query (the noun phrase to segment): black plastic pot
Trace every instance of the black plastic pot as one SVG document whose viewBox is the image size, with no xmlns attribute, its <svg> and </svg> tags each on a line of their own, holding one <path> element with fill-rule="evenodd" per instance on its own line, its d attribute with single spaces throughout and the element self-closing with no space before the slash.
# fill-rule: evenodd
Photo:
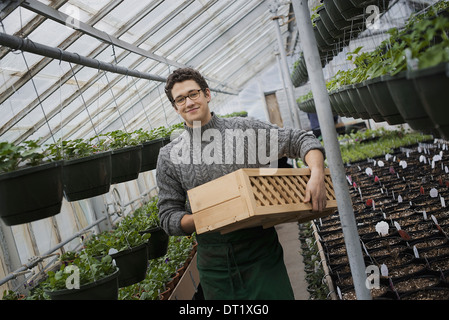
<svg viewBox="0 0 449 320">
<path fill-rule="evenodd" d="M 359 8 L 354 6 L 351 1 L 345 0 L 332 0 L 334 1 L 336 6 L 345 20 L 349 21 L 358 19 L 363 18 L 364 13 L 364 9 L 363 8 Z"/>
<path fill-rule="evenodd" d="M 159 153 L 160 148 L 164 146 L 165 144 L 165 139 L 162 138 L 142 143 L 141 158 L 141 165 L 140 172 L 143 172 L 155 169 L 157 164 L 157 160 Z"/>
<path fill-rule="evenodd" d="M 318 30 L 319 29 L 315 26 L 313 29 L 314 33 L 318 48 L 322 51 L 325 52 L 327 52 L 333 49 L 333 46 L 327 44 L 322 36 Z"/>
<path fill-rule="evenodd" d="M 112 151 L 111 156 L 111 184 L 119 183 L 137 179 L 141 169 L 141 165 L 142 155 L 141 151 L 142 149 L 142 144 L 137 146 L 133 146 L 117 149 Z"/>
<path fill-rule="evenodd" d="M 120 270 L 120 274 L 118 280 L 118 287 L 125 287 L 136 283 L 141 281 L 145 279 L 147 271 L 148 265 L 148 259 L 147 244 L 146 242 L 141 245 L 112 254 L 111 253 L 111 257 L 115 260 L 117 266 Z"/>
<path fill-rule="evenodd" d="M 381 122 L 385 121 L 385 120 L 380 113 L 368 89 L 366 82 L 363 82 L 356 84 L 355 87 L 356 88 L 360 98 L 360 100 L 363 104 L 371 119 L 372 119 L 377 122 Z"/>
<path fill-rule="evenodd" d="M 81 285 L 79 289 L 65 289 L 54 291 L 49 291 L 45 290 L 45 293 L 50 296 L 51 300 L 118 300 L 118 279 L 120 272 L 119 268 L 114 273 L 103 278 L 97 281 L 93 282 L 83 285 Z"/>
<path fill-rule="evenodd" d="M 55 215 L 59 213 L 61 208 L 63 191 L 62 183 L 63 161 L 58 161 L 37 166 L 18 170 L 11 172 L 0 174 L 0 216 L 4 223 L 9 226 L 26 223 Z"/>
<path fill-rule="evenodd" d="M 388 78 L 387 84 L 390 94 L 399 112 L 405 121 L 409 124 L 412 129 L 432 134 L 439 134 L 437 130 L 435 129 L 433 121 L 429 118 L 425 109 L 421 101 L 421 99 L 416 89 L 413 81 L 407 77 L 407 72 L 403 72 L 399 74 Z"/>
<path fill-rule="evenodd" d="M 389 78 L 384 76 L 366 81 L 370 93 L 379 112 L 385 120 L 391 125 L 401 124 L 404 123 L 404 120 L 400 114 L 393 99 L 392 98 L 386 82 Z"/>
<path fill-rule="evenodd" d="M 342 30 L 351 27 L 351 22 L 348 21 L 343 17 L 338 8 L 335 4 L 333 0 L 324 1 L 324 6 L 330 18 L 334 24 L 337 29 Z"/>
<path fill-rule="evenodd" d="M 370 119 L 370 115 L 369 114 L 365 108 L 363 103 L 360 98 L 359 93 L 358 95 L 357 88 L 353 85 L 351 85 L 348 89 L 348 95 L 352 103 L 360 118 L 365 119 Z"/>
<path fill-rule="evenodd" d="M 151 235 L 147 244 L 148 255 L 148 259 L 155 259 L 163 256 L 167 253 L 169 241 L 169 237 L 165 231 L 160 227 L 155 227 L 141 232 L 142 234 L 146 233 L 150 233 Z"/>
<path fill-rule="evenodd" d="M 109 192 L 111 181 L 111 152 L 107 151 L 82 158 L 64 161 L 63 179 L 64 195 L 68 201 L 75 201 L 100 195 Z"/>
<path fill-rule="evenodd" d="M 328 32 L 334 39 L 338 39 L 343 37 L 344 33 L 344 31 L 337 29 L 332 21 L 329 16 L 324 6 L 317 10 L 317 11 L 324 25 Z"/>
<path fill-rule="evenodd" d="M 350 116 L 354 118 L 360 118 L 358 111 L 353 104 L 349 96 L 349 94 L 348 90 L 353 88 L 351 87 L 353 86 L 343 86 L 339 91 L 342 102 L 346 107 L 348 110 Z"/>
<path fill-rule="evenodd" d="M 429 117 L 434 123 L 436 128 L 440 133 L 444 139 L 449 139 L 449 108 L 447 107 L 447 103 L 449 92 L 446 88 L 449 88 L 449 63 L 444 63 L 434 67 L 410 72 L 410 77 L 414 82 L 418 93 L 421 98 L 422 103 Z"/>
</svg>

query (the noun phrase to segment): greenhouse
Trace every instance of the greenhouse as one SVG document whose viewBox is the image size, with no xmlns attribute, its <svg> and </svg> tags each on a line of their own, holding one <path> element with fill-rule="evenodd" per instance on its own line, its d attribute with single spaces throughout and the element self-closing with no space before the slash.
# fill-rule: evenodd
<svg viewBox="0 0 449 320">
<path fill-rule="evenodd" d="M 188 301 L 169 311 L 182 315 L 213 315 L 273 314 L 269 300 L 449 300 L 449 212 L 445 202 L 449 197 L 449 118 L 446 94 L 449 88 L 449 1 L 435 0 L 228 0 L 172 0 L 168 1 L 104 0 L 3 0 L 0 9 L 0 300 L 152 300 Z M 228 304 L 209 308 L 192 300 L 267 301 L 259 304 Z"/>
</svg>

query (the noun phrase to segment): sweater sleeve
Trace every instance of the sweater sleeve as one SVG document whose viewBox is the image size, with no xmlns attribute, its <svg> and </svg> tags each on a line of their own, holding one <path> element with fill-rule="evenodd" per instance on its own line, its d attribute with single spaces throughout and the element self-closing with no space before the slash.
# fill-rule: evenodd
<svg viewBox="0 0 449 320">
<path fill-rule="evenodd" d="M 156 173 L 156 179 L 159 190 L 158 197 L 158 203 L 159 215 L 161 226 L 169 236 L 184 236 L 190 235 L 182 230 L 181 226 L 181 220 L 184 215 L 189 213 L 186 209 L 186 193 L 177 177 L 175 170 L 169 158 L 168 148 L 161 148 L 158 158 Z"/>
<path fill-rule="evenodd" d="M 287 127 L 283 128 L 280 128 L 276 125 L 271 124 L 263 121 L 255 120 L 254 122 L 256 127 L 262 129 L 276 129 L 278 136 L 278 148 L 279 152 L 278 157 L 301 158 L 305 163 L 305 156 L 310 150 L 317 149 L 323 153 L 323 157 L 325 157 L 325 150 L 320 142 L 313 134 L 301 129 L 295 129 Z"/>
</svg>

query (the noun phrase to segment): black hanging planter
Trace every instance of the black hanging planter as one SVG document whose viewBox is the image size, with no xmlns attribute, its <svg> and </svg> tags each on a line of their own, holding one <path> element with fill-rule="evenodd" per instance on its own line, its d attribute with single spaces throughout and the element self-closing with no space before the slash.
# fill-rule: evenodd
<svg viewBox="0 0 449 320">
<path fill-rule="evenodd" d="M 119 183 L 137 179 L 141 169 L 142 153 L 142 145 L 135 146 L 131 146 L 113 150 L 111 153 L 111 184 Z"/>
<path fill-rule="evenodd" d="M 433 122 L 436 128 L 440 133 L 444 139 L 449 139 L 449 109 L 447 105 L 449 82 L 449 63 L 444 63 L 433 67 L 410 72 L 410 77 L 414 82 L 418 93 L 425 109 L 429 117 Z"/>
<path fill-rule="evenodd" d="M 324 6 L 321 6 L 317 11 L 322 21 L 328 32 L 334 39 L 338 39 L 344 36 L 344 31 L 340 30 L 335 27 L 335 25 L 330 18 Z"/>
<path fill-rule="evenodd" d="M 345 0 L 332 0 L 334 1 L 336 6 L 345 20 L 349 21 L 357 19 L 363 18 L 364 13 L 364 9 L 360 8 L 354 6 L 351 1 Z"/>
<path fill-rule="evenodd" d="M 64 161 L 63 179 L 64 193 L 65 198 L 69 201 L 75 201 L 100 195 L 109 192 L 111 181 L 111 152 L 109 151 L 95 154 L 90 156 L 77 159 L 69 160 Z"/>
<path fill-rule="evenodd" d="M 355 87 L 356 88 L 360 98 L 360 100 L 363 104 L 371 119 L 372 119 L 376 122 L 381 122 L 385 121 L 385 120 L 378 110 L 372 97 L 369 91 L 368 90 L 367 82 L 363 80 L 363 82 L 356 84 Z"/>
<path fill-rule="evenodd" d="M 370 119 L 370 115 L 369 114 L 365 108 L 363 103 L 362 102 L 355 86 L 356 85 L 350 85 L 348 89 L 348 95 L 352 103 L 360 118 L 365 119 Z"/>
<path fill-rule="evenodd" d="M 61 208 L 63 191 L 62 183 L 63 165 L 63 161 L 57 161 L 1 174 L 0 177 L 0 216 L 5 224 L 9 226 L 26 223 L 45 218 L 58 214 Z"/>
<path fill-rule="evenodd" d="M 405 122 L 409 124 L 412 129 L 420 131 L 438 136 L 439 135 L 438 131 L 434 128 L 434 124 L 428 116 L 426 111 L 421 101 L 421 99 L 416 89 L 412 80 L 407 77 L 407 70 L 397 75 L 388 78 L 387 85 L 392 98 L 394 101 L 398 110 L 402 116 Z"/>
<path fill-rule="evenodd" d="M 338 30 L 343 30 L 349 27 L 351 27 L 351 22 L 345 21 L 347 20 L 343 17 L 338 8 L 335 4 L 333 0 L 326 0 L 328 1 L 324 1 L 324 6 L 330 18 Z"/>
<path fill-rule="evenodd" d="M 141 234 L 150 233 L 151 235 L 147 244 L 148 255 L 148 259 L 155 259 L 163 256 L 167 253 L 169 241 L 169 237 L 165 231 L 160 227 L 155 227 L 150 229 L 140 232 Z"/>
<path fill-rule="evenodd" d="M 118 286 L 119 288 L 128 286 L 139 282 L 145 279 L 147 271 L 148 265 L 148 261 L 147 244 L 146 242 L 138 246 L 120 251 L 111 255 L 120 271 L 120 274 L 118 278 Z"/>
<path fill-rule="evenodd" d="M 384 119 L 391 125 L 401 124 L 405 122 L 398 110 L 395 103 L 390 94 L 386 81 L 389 79 L 382 76 L 367 81 L 369 91 L 374 101 L 377 108 Z"/>
<path fill-rule="evenodd" d="M 142 143 L 141 160 L 141 165 L 140 172 L 143 172 L 155 169 L 157 164 L 157 160 L 159 153 L 160 148 L 164 146 L 165 144 L 165 139 L 163 138 L 158 138 L 160 139 L 153 140 L 146 142 Z"/>
<path fill-rule="evenodd" d="M 120 272 L 118 268 L 115 272 L 99 280 L 83 285 L 81 285 L 79 289 L 65 289 L 53 291 L 49 291 L 45 290 L 45 293 L 53 300 L 118 300 L 118 279 Z"/>
</svg>

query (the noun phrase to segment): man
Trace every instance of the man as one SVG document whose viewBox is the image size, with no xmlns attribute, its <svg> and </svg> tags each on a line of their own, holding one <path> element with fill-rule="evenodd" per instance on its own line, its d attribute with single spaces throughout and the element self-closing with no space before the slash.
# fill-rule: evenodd
<svg viewBox="0 0 449 320">
<path fill-rule="evenodd" d="M 305 201 L 310 202 L 314 211 L 322 211 L 326 205 L 324 177 L 324 151 L 318 140 L 312 135 L 304 131 L 278 127 L 261 121 L 238 118 L 223 119 L 210 112 L 211 93 L 205 80 L 198 71 L 188 68 L 176 69 L 168 78 L 165 91 L 175 110 L 185 121 L 185 131 L 177 138 L 160 150 L 156 174 L 159 191 L 158 209 L 162 226 L 169 235 L 189 235 L 196 231 L 187 196 L 188 190 L 241 168 L 257 168 L 268 164 L 260 150 L 270 151 L 270 161 L 286 156 L 293 158 L 302 157 L 311 170 L 311 176 L 307 185 Z M 201 284 L 205 299 L 294 299 L 293 293 L 283 259 L 283 252 L 274 228 L 255 227 L 236 231 L 224 235 L 214 232 L 197 235 L 198 247 L 197 261 Z M 260 159 L 254 158 L 254 153 L 258 154 Z"/>
</svg>

